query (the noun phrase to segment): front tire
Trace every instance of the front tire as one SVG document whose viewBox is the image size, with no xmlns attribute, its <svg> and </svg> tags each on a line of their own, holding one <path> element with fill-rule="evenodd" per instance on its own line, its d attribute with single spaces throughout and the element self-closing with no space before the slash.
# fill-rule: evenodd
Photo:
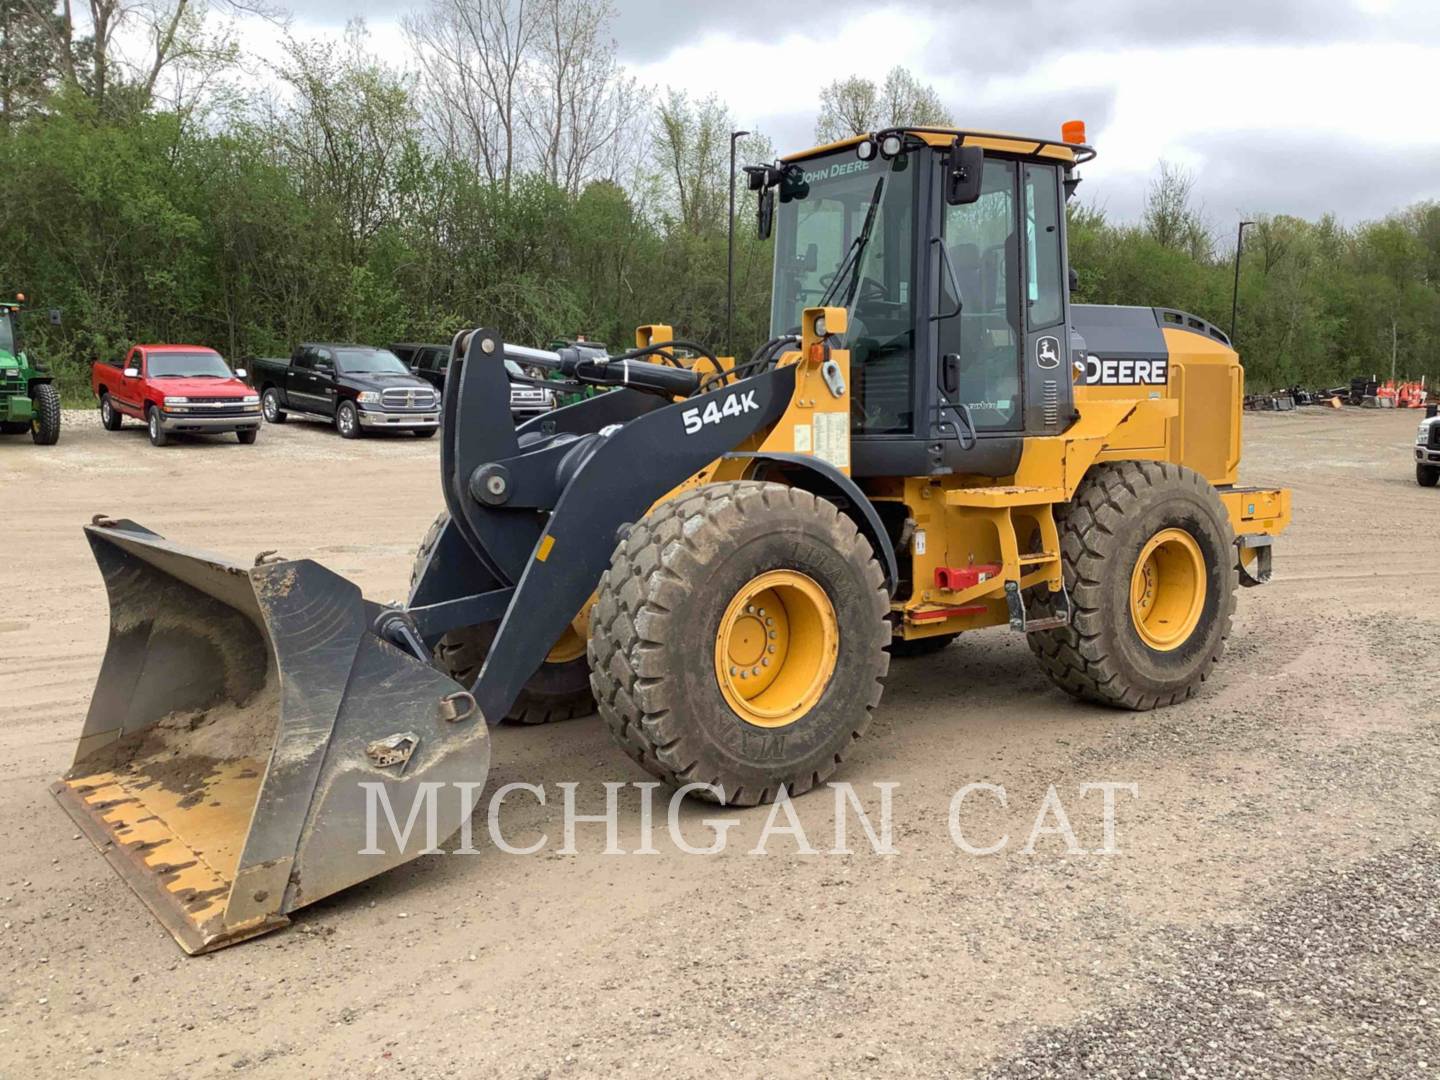
<svg viewBox="0 0 1440 1080">
<path fill-rule="evenodd" d="M 254 429 L 244 429 L 236 431 L 238 442 L 243 445 L 252 445 L 256 443 L 258 436 L 258 428 Z"/>
<path fill-rule="evenodd" d="M 105 430 L 113 432 L 121 429 L 123 422 L 123 416 L 114 406 L 109 394 L 105 393 L 100 398 L 100 408 L 102 425 Z"/>
<path fill-rule="evenodd" d="M 696 794 L 729 805 L 753 805 L 774 799 L 782 785 L 793 795 L 808 791 L 828 778 L 869 725 L 889 664 L 889 604 L 882 573 L 868 542 L 833 504 L 808 492 L 777 484 L 744 481 L 710 484 L 666 502 L 632 527 L 614 552 L 592 612 L 589 646 L 591 680 L 600 712 L 620 746 L 648 772 L 676 787 L 691 782 L 709 783 L 717 792 Z"/>
<path fill-rule="evenodd" d="M 286 422 L 288 415 L 281 407 L 279 392 L 275 387 L 266 388 L 262 396 L 262 409 L 265 420 L 269 423 L 280 424 Z"/>
<path fill-rule="evenodd" d="M 1057 510 L 1065 582 L 1070 591 L 1073 613 L 1069 627 L 1029 635 L 1030 646 L 1051 679 L 1075 698 L 1116 707 L 1143 711 L 1193 697 L 1223 654 L 1231 626 L 1238 582 L 1232 526 L 1219 496 L 1203 476 L 1178 465 L 1153 462 L 1124 462 L 1094 467 L 1069 504 Z"/>
<path fill-rule="evenodd" d="M 424 428 L 414 429 L 414 433 L 417 438 L 427 439 L 433 437 L 439 428 L 432 427 L 430 428 Z"/>
<path fill-rule="evenodd" d="M 165 447 L 169 441 L 168 435 L 161 426 L 159 411 L 155 406 L 149 406 L 146 414 L 149 439 L 152 445 L 158 447 Z"/>
<path fill-rule="evenodd" d="M 1432 488 L 1440 484 L 1440 466 L 1433 466 L 1417 463 L 1416 470 L 1417 483 L 1423 487 Z"/>
<path fill-rule="evenodd" d="M 354 403 L 349 401 L 342 401 L 337 407 L 335 415 L 335 427 L 343 439 L 357 439 L 360 435 L 360 426 L 358 418 L 358 411 Z"/>
<path fill-rule="evenodd" d="M 52 384 L 42 383 L 34 387 L 32 398 L 35 408 L 35 414 L 31 424 L 32 441 L 38 445 L 53 445 L 58 442 L 61 426 L 62 413 L 59 393 Z"/>
</svg>

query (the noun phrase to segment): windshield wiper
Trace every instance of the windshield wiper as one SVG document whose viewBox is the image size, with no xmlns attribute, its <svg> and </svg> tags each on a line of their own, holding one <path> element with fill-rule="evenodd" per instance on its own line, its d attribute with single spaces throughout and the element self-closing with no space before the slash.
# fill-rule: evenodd
<svg viewBox="0 0 1440 1080">
<path fill-rule="evenodd" d="M 867 208 L 866 217 L 860 232 L 852 243 L 829 286 L 816 306 L 827 307 L 853 268 L 857 271 L 855 283 L 847 293 L 845 307 L 849 308 L 859 283 L 858 270 L 859 262 L 869 241 L 886 177 L 883 175 L 878 178 L 874 192 Z"/>
</svg>

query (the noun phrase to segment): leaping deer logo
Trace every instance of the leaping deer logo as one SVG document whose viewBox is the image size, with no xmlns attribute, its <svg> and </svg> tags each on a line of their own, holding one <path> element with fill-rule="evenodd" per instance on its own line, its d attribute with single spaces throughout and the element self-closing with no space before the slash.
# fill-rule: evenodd
<svg viewBox="0 0 1440 1080">
<path fill-rule="evenodd" d="M 1059 341 L 1053 337 L 1042 337 L 1037 343 L 1037 365 L 1044 369 L 1053 369 L 1059 367 L 1060 363 L 1059 348 Z"/>
</svg>

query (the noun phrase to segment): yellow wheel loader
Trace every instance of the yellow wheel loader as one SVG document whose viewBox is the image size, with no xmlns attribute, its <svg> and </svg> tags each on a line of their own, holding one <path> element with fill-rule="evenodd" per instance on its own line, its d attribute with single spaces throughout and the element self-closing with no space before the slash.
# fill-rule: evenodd
<svg viewBox="0 0 1440 1080">
<path fill-rule="evenodd" d="M 456 335 L 443 398 L 441 480 L 447 511 L 422 544 L 407 605 L 382 606 L 315 562 L 262 557 L 250 566 L 186 549 L 131 522 L 99 519 L 86 529 L 110 595 L 111 637 L 72 769 L 54 789 L 59 800 L 188 952 L 202 952 L 281 926 L 293 910 L 407 860 L 468 821 L 489 765 L 492 725 L 599 711 L 621 748 L 651 774 L 725 804 L 748 805 L 808 790 L 833 775 L 879 705 L 892 656 L 932 653 L 965 632 L 998 626 L 1026 636 L 1043 672 L 1074 697 L 1135 710 L 1170 704 L 1198 693 L 1226 646 L 1238 588 L 1268 579 L 1272 541 L 1291 519 L 1288 491 L 1240 487 L 1242 368 L 1224 333 L 1194 316 L 1162 309 L 1071 306 L 1064 206 L 1092 152 L 1080 137 L 1052 140 L 897 127 L 747 170 L 775 256 L 771 339 L 738 362 L 676 337 L 665 324 L 640 328 L 635 349 L 612 355 L 581 343 L 551 351 L 515 346 L 487 327 Z M 507 358 L 598 393 L 515 427 L 509 415 Z M 398 841 L 387 847 L 364 835 L 382 800 Z"/>
</svg>

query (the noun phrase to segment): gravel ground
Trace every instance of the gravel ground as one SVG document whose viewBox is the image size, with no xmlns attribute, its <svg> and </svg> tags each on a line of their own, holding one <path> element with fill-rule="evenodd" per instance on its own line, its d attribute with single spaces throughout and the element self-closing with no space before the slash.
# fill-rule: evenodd
<svg viewBox="0 0 1440 1080">
<path fill-rule="evenodd" d="M 1440 1069 L 1440 846 L 1427 841 L 1394 850 L 1341 872 L 1322 870 L 1254 920 L 1205 933 L 1171 930 L 1165 936 L 1174 958 L 1164 968 L 1142 972 L 1137 1001 L 1067 1027 L 1056 1027 L 1028 1036 L 1019 1052 L 991 1065 L 991 1078 L 1055 1078 L 1081 1075 L 1171 1077 L 1433 1077 Z"/>
<path fill-rule="evenodd" d="M 895 662 L 875 724 L 841 770 L 874 817 L 879 783 L 894 783 L 894 856 L 876 855 L 852 828 L 853 855 L 829 855 L 837 807 L 822 791 L 793 804 L 815 856 L 784 835 L 750 856 L 770 811 L 688 808 L 680 820 L 694 844 L 707 841 L 706 818 L 732 829 L 723 855 L 687 856 L 657 828 L 658 855 L 605 856 L 603 826 L 581 824 L 575 854 L 561 854 L 560 782 L 574 781 L 582 814 L 604 810 L 603 782 L 647 780 L 613 745 L 596 718 L 497 733 L 490 781 L 544 784 L 550 801 L 506 803 L 509 842 L 548 841 L 537 855 L 428 856 L 301 911 L 291 928 L 203 958 L 187 959 L 51 800 L 45 786 L 67 769 L 106 641 L 106 599 L 79 526 L 97 512 L 132 518 L 172 539 L 246 560 L 261 548 L 319 560 L 382 601 L 403 595 L 415 545 L 441 504 L 436 478 L 439 442 L 396 436 L 348 442 L 313 422 L 266 427 L 254 447 L 216 436 L 152 449 L 139 425 L 104 433 L 92 412 L 69 413 L 59 447 L 0 439 L 0 482 L 11 558 L 0 572 L 0 729 L 8 734 L 0 779 L 0 1076 L 380 1076 L 423 1077 L 760 1076 L 1436 1076 L 1440 959 L 1436 905 L 1440 756 L 1439 494 L 1413 484 L 1413 416 L 1352 410 L 1247 416 L 1244 479 L 1294 487 L 1297 521 L 1278 546 L 1275 581 L 1241 595 L 1229 653 L 1198 699 L 1144 716 L 1078 706 L 1052 689 L 1018 636 L 999 630 L 967 636 L 937 657 Z M 1003 785 L 1008 799 L 968 798 L 959 824 L 976 846 L 1009 836 L 998 854 L 975 858 L 956 848 L 947 817 L 955 792 L 974 782 Z M 1137 786 L 1116 804 L 1117 854 L 1102 855 L 1101 796 L 1080 789 L 1096 780 Z M 1078 853 L 1057 834 L 1026 840 L 1052 786 L 1077 837 Z M 620 846 L 638 847 L 640 798 L 632 786 L 619 797 Z"/>
</svg>

